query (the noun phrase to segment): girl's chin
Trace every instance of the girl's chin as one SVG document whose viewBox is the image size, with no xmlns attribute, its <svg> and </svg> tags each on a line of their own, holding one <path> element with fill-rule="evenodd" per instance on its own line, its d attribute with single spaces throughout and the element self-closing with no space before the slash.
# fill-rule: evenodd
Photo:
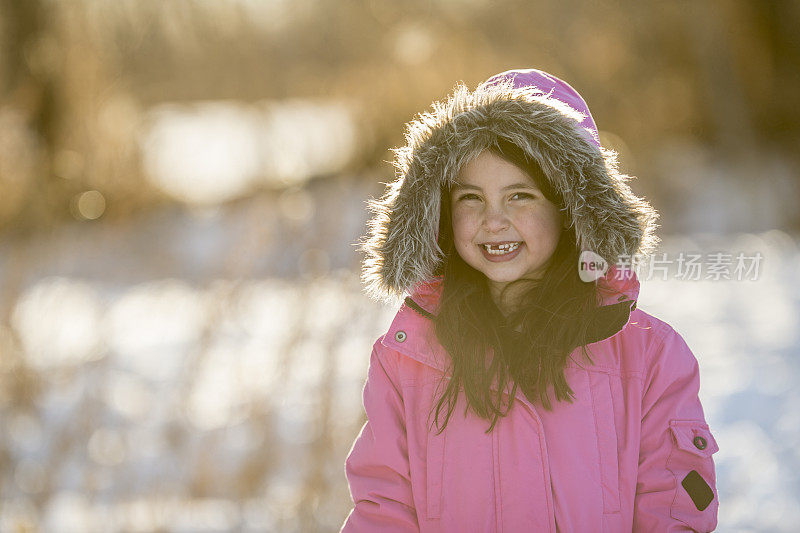
<svg viewBox="0 0 800 533">
<path fill-rule="evenodd" d="M 488 272 L 483 272 L 488 281 L 495 283 L 508 283 L 519 279 L 523 276 L 521 274 L 505 273 L 505 275 L 496 273 Z"/>
<path fill-rule="evenodd" d="M 484 270 L 483 272 L 489 282 L 492 283 L 504 284 L 524 279 L 530 281 L 536 281 L 541 279 L 542 274 L 535 275 L 527 272 L 494 272 L 491 270 Z"/>
<path fill-rule="evenodd" d="M 521 278 L 517 278 L 513 279 L 493 280 L 490 279 L 488 280 L 490 284 L 503 287 L 508 284 L 516 281 L 520 279 Z"/>
</svg>

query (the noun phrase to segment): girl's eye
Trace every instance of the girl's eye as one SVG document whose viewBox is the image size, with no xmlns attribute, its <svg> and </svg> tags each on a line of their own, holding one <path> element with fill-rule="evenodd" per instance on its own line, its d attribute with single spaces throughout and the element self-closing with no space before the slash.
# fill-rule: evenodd
<svg viewBox="0 0 800 533">
<path fill-rule="evenodd" d="M 465 194 L 460 197 L 459 196 L 459 201 L 463 200 L 472 199 L 476 199 L 478 198 L 477 195 L 470 193 L 466 194 Z"/>
<path fill-rule="evenodd" d="M 512 198 L 519 196 L 521 198 L 519 199 L 529 198 L 533 198 L 533 195 L 523 192 L 518 192 L 513 195 L 512 194 Z"/>
</svg>

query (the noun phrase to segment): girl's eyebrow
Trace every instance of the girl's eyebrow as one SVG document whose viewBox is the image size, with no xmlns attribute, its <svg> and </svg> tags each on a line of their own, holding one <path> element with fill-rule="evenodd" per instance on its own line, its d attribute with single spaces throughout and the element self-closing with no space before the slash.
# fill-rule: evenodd
<svg viewBox="0 0 800 533">
<path fill-rule="evenodd" d="M 531 184 L 519 182 L 506 186 L 501 190 L 520 189 L 535 189 L 537 188 L 531 185 Z M 455 183 L 452 190 L 476 190 L 480 191 L 483 190 L 479 187 L 474 185 L 468 184 Z"/>
</svg>

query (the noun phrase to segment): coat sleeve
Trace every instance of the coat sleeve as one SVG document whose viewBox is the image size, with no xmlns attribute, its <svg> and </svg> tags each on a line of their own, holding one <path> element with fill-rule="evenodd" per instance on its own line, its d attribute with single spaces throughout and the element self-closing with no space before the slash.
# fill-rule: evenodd
<svg viewBox="0 0 800 533">
<path fill-rule="evenodd" d="M 345 462 L 345 470 L 354 506 L 340 530 L 345 533 L 366 532 L 418 532 L 419 528 L 413 502 L 402 396 L 397 383 L 397 362 L 395 352 L 382 346 L 378 340 L 373 348 L 366 381 L 363 391 L 363 400 L 367 421 L 357 437 Z"/>
<path fill-rule="evenodd" d="M 634 509 L 634 531 L 685 531 L 708 532 L 716 529 L 718 507 L 715 468 L 712 456 L 719 448 L 705 420 L 699 397 L 699 369 L 697 360 L 681 336 L 666 324 L 659 341 L 654 341 L 655 348 L 650 355 L 643 390 L 640 453 Z"/>
</svg>

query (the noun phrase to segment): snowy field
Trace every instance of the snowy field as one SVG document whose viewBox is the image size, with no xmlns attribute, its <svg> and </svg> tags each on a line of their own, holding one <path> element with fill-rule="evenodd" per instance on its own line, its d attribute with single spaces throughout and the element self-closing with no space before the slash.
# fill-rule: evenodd
<svg viewBox="0 0 800 533">
<path fill-rule="evenodd" d="M 234 211 L 188 215 L 177 211 L 152 215 L 124 226 L 73 229 L 21 246 L 0 245 L 0 260 L 8 322 L 0 331 L 0 530 L 61 532 L 140 531 L 334 531 L 351 507 L 342 463 L 363 421 L 361 394 L 372 342 L 387 329 L 396 310 L 369 302 L 360 292 L 352 243 L 364 225 L 360 196 L 342 213 L 328 212 L 298 191 L 269 201 L 248 203 Z M 711 429 L 721 447 L 716 458 L 720 504 L 719 532 L 795 532 L 800 521 L 800 258 L 797 236 L 772 231 L 755 234 L 663 238 L 662 251 L 672 255 L 684 251 L 762 253 L 756 280 L 715 280 L 643 279 L 640 307 L 675 326 L 701 362 L 701 397 Z"/>
</svg>

